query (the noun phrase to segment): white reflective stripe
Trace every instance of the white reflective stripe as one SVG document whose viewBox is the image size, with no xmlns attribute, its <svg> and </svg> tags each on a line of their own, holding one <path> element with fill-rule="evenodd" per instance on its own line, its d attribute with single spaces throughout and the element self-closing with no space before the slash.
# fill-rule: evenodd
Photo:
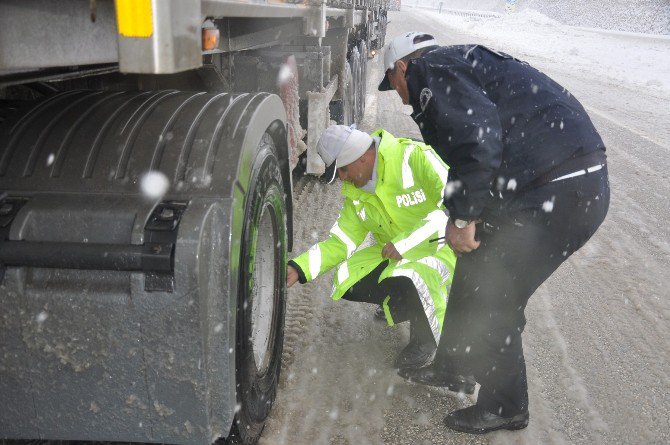
<svg viewBox="0 0 670 445">
<path fill-rule="evenodd" d="M 595 166 L 594 166 L 571 173 L 565 175 L 554 179 L 549 182 L 554 182 L 562 180 L 580 176 L 586 174 L 587 172 L 590 173 L 597 171 L 603 168 L 603 165 L 597 165 Z"/>
<path fill-rule="evenodd" d="M 440 334 L 439 327 L 439 323 L 436 316 L 436 308 L 427 286 L 425 282 L 417 272 L 411 269 L 395 269 L 393 272 L 393 276 L 403 276 L 411 279 L 416 289 L 435 340 L 436 344 L 439 344 Z"/>
<path fill-rule="evenodd" d="M 424 220 L 426 224 L 416 230 L 405 239 L 394 243 L 395 246 L 399 253 L 402 254 L 413 248 L 432 235 L 437 232 L 439 236 L 444 236 L 448 219 L 445 213 L 441 210 L 435 210 L 428 214 Z"/>
<path fill-rule="evenodd" d="M 448 179 L 448 169 L 441 161 L 434 152 L 430 151 L 426 151 L 426 156 L 434 170 L 438 175 L 442 184 L 442 187 L 439 194 L 440 198 L 436 204 L 438 207 L 441 206 L 443 201 L 445 197 L 446 190 L 446 186 Z"/>
<path fill-rule="evenodd" d="M 343 262 L 338 268 L 337 274 L 338 284 L 342 284 L 349 276 L 349 274 L 347 262 Z"/>
<path fill-rule="evenodd" d="M 417 262 L 425 265 L 437 271 L 441 278 L 441 284 L 444 285 L 450 276 L 450 272 L 446 265 L 434 257 L 425 257 L 418 260 Z"/>
<path fill-rule="evenodd" d="M 404 157 L 402 167 L 402 172 L 403 188 L 406 189 L 414 186 L 414 180 L 412 171 L 409 164 L 409 160 L 410 156 L 415 149 L 415 145 L 411 144 L 406 147 L 404 153 Z"/>
<path fill-rule="evenodd" d="M 442 238 L 446 239 L 446 229 L 449 217 L 447 215 L 444 211 L 441 211 L 442 215 L 436 223 L 437 227 L 437 238 Z M 438 217 L 435 218 L 438 219 Z"/>
<path fill-rule="evenodd" d="M 321 268 L 321 264 L 322 260 L 320 248 L 318 244 L 316 244 L 309 249 L 308 254 L 309 264 L 309 268 L 310 274 L 312 279 L 316 278 L 319 274 Z"/>
<path fill-rule="evenodd" d="M 346 245 L 347 249 L 347 259 L 351 256 L 356 249 L 356 245 L 352 239 L 348 236 L 346 234 L 339 226 L 337 221 L 332 228 L 330 232 L 342 241 Z"/>
<path fill-rule="evenodd" d="M 367 220 L 366 219 L 366 215 L 365 208 L 362 208 L 358 214 L 359 218 L 363 221 Z"/>
<path fill-rule="evenodd" d="M 440 179 L 443 184 L 443 187 L 441 195 L 444 196 L 444 188 L 448 180 L 448 169 L 445 165 L 432 150 L 428 150 L 424 152 L 431 165 L 435 171 L 438 175 Z"/>
</svg>

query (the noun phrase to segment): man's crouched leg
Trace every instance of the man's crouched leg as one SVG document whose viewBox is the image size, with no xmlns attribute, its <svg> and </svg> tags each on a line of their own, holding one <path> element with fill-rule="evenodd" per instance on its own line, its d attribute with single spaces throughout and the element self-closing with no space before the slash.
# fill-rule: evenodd
<svg viewBox="0 0 670 445">
<path fill-rule="evenodd" d="M 437 347 L 432 331 L 424 313 L 418 309 L 410 316 L 410 340 L 408 344 L 400 353 L 396 359 L 394 365 L 397 368 L 403 369 L 407 368 L 416 369 L 429 365 L 433 360 Z"/>
</svg>

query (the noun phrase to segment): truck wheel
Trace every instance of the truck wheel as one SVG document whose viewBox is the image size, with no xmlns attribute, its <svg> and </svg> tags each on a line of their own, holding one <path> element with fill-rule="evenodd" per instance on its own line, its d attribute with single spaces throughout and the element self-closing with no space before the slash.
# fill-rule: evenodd
<svg viewBox="0 0 670 445">
<path fill-rule="evenodd" d="M 262 138 L 254 165 L 251 182 L 247 195 L 240 267 L 240 288 L 238 300 L 236 358 L 237 398 L 236 416 L 227 442 L 235 444 L 255 444 L 259 438 L 276 395 L 280 368 L 283 340 L 286 286 L 285 266 L 287 258 L 286 212 L 282 195 L 281 176 L 271 137 L 266 133 Z"/>
<path fill-rule="evenodd" d="M 331 102 L 330 107 L 331 118 L 338 124 L 347 125 L 354 123 L 355 114 L 354 107 L 354 96 L 355 92 L 352 71 L 350 63 L 346 61 L 344 71 L 344 90 L 342 99 Z"/>
</svg>

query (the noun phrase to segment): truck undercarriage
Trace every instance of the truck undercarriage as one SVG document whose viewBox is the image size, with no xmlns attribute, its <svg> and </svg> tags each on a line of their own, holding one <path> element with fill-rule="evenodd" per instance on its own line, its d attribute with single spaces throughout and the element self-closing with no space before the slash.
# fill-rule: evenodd
<svg viewBox="0 0 670 445">
<path fill-rule="evenodd" d="M 286 256 L 292 245 L 292 176 L 297 171 L 319 175 L 325 166 L 314 150 L 320 134 L 332 120 L 349 125 L 363 118 L 366 61 L 383 43 L 387 6 L 379 1 L 284 3 L 183 0 L 128 1 L 0 1 L 0 6 L 0 229 L 0 394 L 6 405 L 0 411 L 0 438 L 205 443 L 226 437 L 231 443 L 256 443 L 276 394 L 283 337 Z"/>
</svg>

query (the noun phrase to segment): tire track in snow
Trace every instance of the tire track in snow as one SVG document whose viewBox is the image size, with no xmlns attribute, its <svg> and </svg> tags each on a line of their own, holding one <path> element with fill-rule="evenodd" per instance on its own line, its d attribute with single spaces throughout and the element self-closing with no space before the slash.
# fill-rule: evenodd
<svg viewBox="0 0 670 445">
<path fill-rule="evenodd" d="M 644 134 L 640 131 L 633 128 L 629 125 L 616 118 L 610 114 L 595 108 L 592 106 L 585 106 L 585 109 L 589 112 L 597 115 L 604 119 L 605 119 L 618 126 L 625 129 L 651 143 L 658 145 L 658 146 L 670 151 L 670 145 L 664 143 L 660 141 L 654 139 Z"/>
<path fill-rule="evenodd" d="M 298 192 L 294 195 L 295 223 L 294 249 L 289 256 L 294 257 L 308 249 L 312 245 L 326 236 L 334 220 L 332 209 L 341 207 L 341 197 L 332 187 L 338 186 L 325 184 L 314 178 L 305 176 L 299 179 L 294 188 Z M 285 324 L 285 330 L 284 351 L 282 357 L 282 372 L 283 376 L 280 386 L 286 385 L 286 378 L 291 378 L 290 369 L 294 359 L 296 349 L 304 345 L 303 335 L 309 328 L 314 319 L 315 305 L 313 301 L 314 283 L 308 283 L 303 285 L 297 284 L 288 290 Z"/>
<path fill-rule="evenodd" d="M 569 379 L 565 383 L 570 383 L 566 385 L 566 393 L 587 415 L 589 420 L 588 425 L 591 429 L 601 433 L 610 431 L 609 427 L 603 419 L 597 409 L 595 409 L 589 398 L 588 390 L 582 378 L 576 369 L 571 365 L 571 355 L 565 337 L 563 336 L 555 318 L 553 309 L 546 292 L 537 292 L 535 298 L 539 301 L 543 308 L 539 315 L 544 321 L 539 324 L 545 328 L 553 340 L 554 349 L 558 352 L 562 365 Z M 595 436 L 593 436 L 593 443 L 602 443 L 602 440 Z"/>
</svg>

